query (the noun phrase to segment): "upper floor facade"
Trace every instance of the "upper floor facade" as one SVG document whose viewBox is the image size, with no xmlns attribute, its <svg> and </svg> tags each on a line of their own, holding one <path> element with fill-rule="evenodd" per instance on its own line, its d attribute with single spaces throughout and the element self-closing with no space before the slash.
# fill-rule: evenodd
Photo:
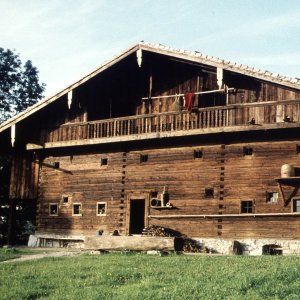
<svg viewBox="0 0 300 300">
<path fill-rule="evenodd" d="M 300 80 L 288 78 L 207 56 L 197 52 L 182 51 L 148 43 L 140 43 L 123 52 L 91 73 L 55 95 L 38 103 L 24 112 L 0 125 L 0 136 L 4 151 L 11 151 L 12 146 L 22 149 L 31 150 L 49 148 L 55 148 L 127 141 L 152 139 L 224 132 L 239 132 L 261 130 L 271 130 L 280 128 L 298 127 L 300 119 Z"/>
</svg>

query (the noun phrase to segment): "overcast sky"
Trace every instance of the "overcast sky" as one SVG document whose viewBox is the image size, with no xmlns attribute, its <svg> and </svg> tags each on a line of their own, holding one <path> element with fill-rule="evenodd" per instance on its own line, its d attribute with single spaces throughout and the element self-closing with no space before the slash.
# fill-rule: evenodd
<svg viewBox="0 0 300 300">
<path fill-rule="evenodd" d="M 120 52 L 142 40 L 188 50 L 195 50 L 210 55 L 293 77 L 300 77 L 300 0 L 152 0 L 0 0 L 0 47 L 14 49 L 20 54 L 22 61 L 30 59 L 40 72 L 40 79 L 47 84 L 46 96 L 52 95 L 97 67 Z"/>
</svg>

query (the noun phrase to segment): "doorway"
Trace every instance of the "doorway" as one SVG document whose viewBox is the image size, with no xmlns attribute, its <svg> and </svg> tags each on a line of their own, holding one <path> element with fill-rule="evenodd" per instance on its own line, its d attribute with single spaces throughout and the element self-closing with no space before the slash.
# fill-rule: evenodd
<svg viewBox="0 0 300 300">
<path fill-rule="evenodd" d="M 129 234 L 140 234 L 142 233 L 144 228 L 145 228 L 145 199 L 131 199 L 130 202 L 130 217 L 129 230 Z"/>
</svg>

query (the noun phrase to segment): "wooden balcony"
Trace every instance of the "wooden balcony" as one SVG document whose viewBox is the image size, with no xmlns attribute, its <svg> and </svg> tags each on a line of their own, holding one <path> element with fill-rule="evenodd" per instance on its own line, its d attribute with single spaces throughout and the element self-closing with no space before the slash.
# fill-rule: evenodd
<svg viewBox="0 0 300 300">
<path fill-rule="evenodd" d="M 217 107 L 203 108 L 190 112 L 185 111 L 143 115 L 124 117 L 78 123 L 68 123 L 44 132 L 41 137 L 41 141 L 45 148 L 65 146 L 104 143 L 130 140 L 155 138 L 196 134 L 225 131 L 265 130 L 266 126 L 270 128 L 288 126 L 295 127 L 300 120 L 300 101 L 294 101 L 268 102 L 252 103 L 240 105 L 236 105 Z M 284 122 L 284 118 L 288 115 L 291 122 Z"/>
</svg>

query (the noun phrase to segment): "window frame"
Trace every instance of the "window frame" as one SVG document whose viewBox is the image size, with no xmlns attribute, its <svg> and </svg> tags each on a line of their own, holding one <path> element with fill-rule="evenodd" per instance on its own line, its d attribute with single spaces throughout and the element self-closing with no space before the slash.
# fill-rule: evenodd
<svg viewBox="0 0 300 300">
<path fill-rule="evenodd" d="M 108 164 L 108 158 L 106 157 L 102 157 L 104 158 L 100 158 L 100 166 L 107 166 Z"/>
<path fill-rule="evenodd" d="M 61 199 L 61 204 L 64 205 L 69 205 L 72 199 L 72 197 L 70 195 L 66 194 L 62 194 Z M 67 200 L 65 203 L 65 199 L 67 199 Z"/>
<path fill-rule="evenodd" d="M 72 206 L 72 216 L 82 216 L 82 203 L 76 202 L 78 203 L 73 203 Z M 76 206 L 79 205 L 80 207 L 80 213 L 76 214 L 74 212 L 75 205 Z"/>
<path fill-rule="evenodd" d="M 204 198 L 207 199 L 213 199 L 215 197 L 215 193 L 214 188 L 208 187 L 204 189 Z"/>
<path fill-rule="evenodd" d="M 243 149 L 243 155 L 246 156 L 252 156 L 253 154 L 253 148 L 249 146 L 244 146 Z"/>
<path fill-rule="evenodd" d="M 279 195 L 278 192 L 271 192 L 267 191 L 266 194 L 266 203 L 273 204 L 277 204 L 278 202 Z M 275 196 L 276 199 L 275 200 L 277 201 L 271 200 L 273 198 L 274 200 L 274 194 L 276 194 L 276 198 Z M 273 194 L 273 196 L 270 195 Z"/>
<path fill-rule="evenodd" d="M 59 206 L 59 204 L 57 203 L 49 203 L 49 216 L 58 216 Z M 51 206 L 55 206 L 54 205 L 56 206 L 56 213 L 51 213 Z"/>
<path fill-rule="evenodd" d="M 240 203 L 240 213 L 243 214 L 253 214 L 254 212 L 254 201 L 252 200 L 241 200 Z M 248 205 L 244 206 L 243 207 L 243 203 L 251 203 L 251 206 Z M 245 209 L 247 211 L 242 211 Z M 251 210 L 251 211 L 248 210 L 252 209 Z"/>
<path fill-rule="evenodd" d="M 99 216 L 106 216 L 107 214 L 106 215 L 107 209 L 107 202 L 103 201 L 99 201 L 98 203 L 97 201 L 96 210 L 96 215 Z M 104 204 L 105 210 L 106 211 L 102 214 L 99 214 L 99 210 L 98 208 L 100 204 Z"/>
<path fill-rule="evenodd" d="M 292 201 L 292 206 L 291 208 L 293 213 L 300 213 L 300 198 L 296 197 L 298 198 L 293 198 Z M 299 211 L 295 210 L 296 206 L 297 208 L 298 206 L 294 204 L 297 202 L 299 202 Z"/>
<path fill-rule="evenodd" d="M 203 150 L 199 149 L 195 149 L 194 152 L 194 159 L 199 159 L 203 158 Z"/>
<path fill-rule="evenodd" d="M 148 154 L 140 154 L 140 163 L 147 163 L 149 158 Z"/>
</svg>

